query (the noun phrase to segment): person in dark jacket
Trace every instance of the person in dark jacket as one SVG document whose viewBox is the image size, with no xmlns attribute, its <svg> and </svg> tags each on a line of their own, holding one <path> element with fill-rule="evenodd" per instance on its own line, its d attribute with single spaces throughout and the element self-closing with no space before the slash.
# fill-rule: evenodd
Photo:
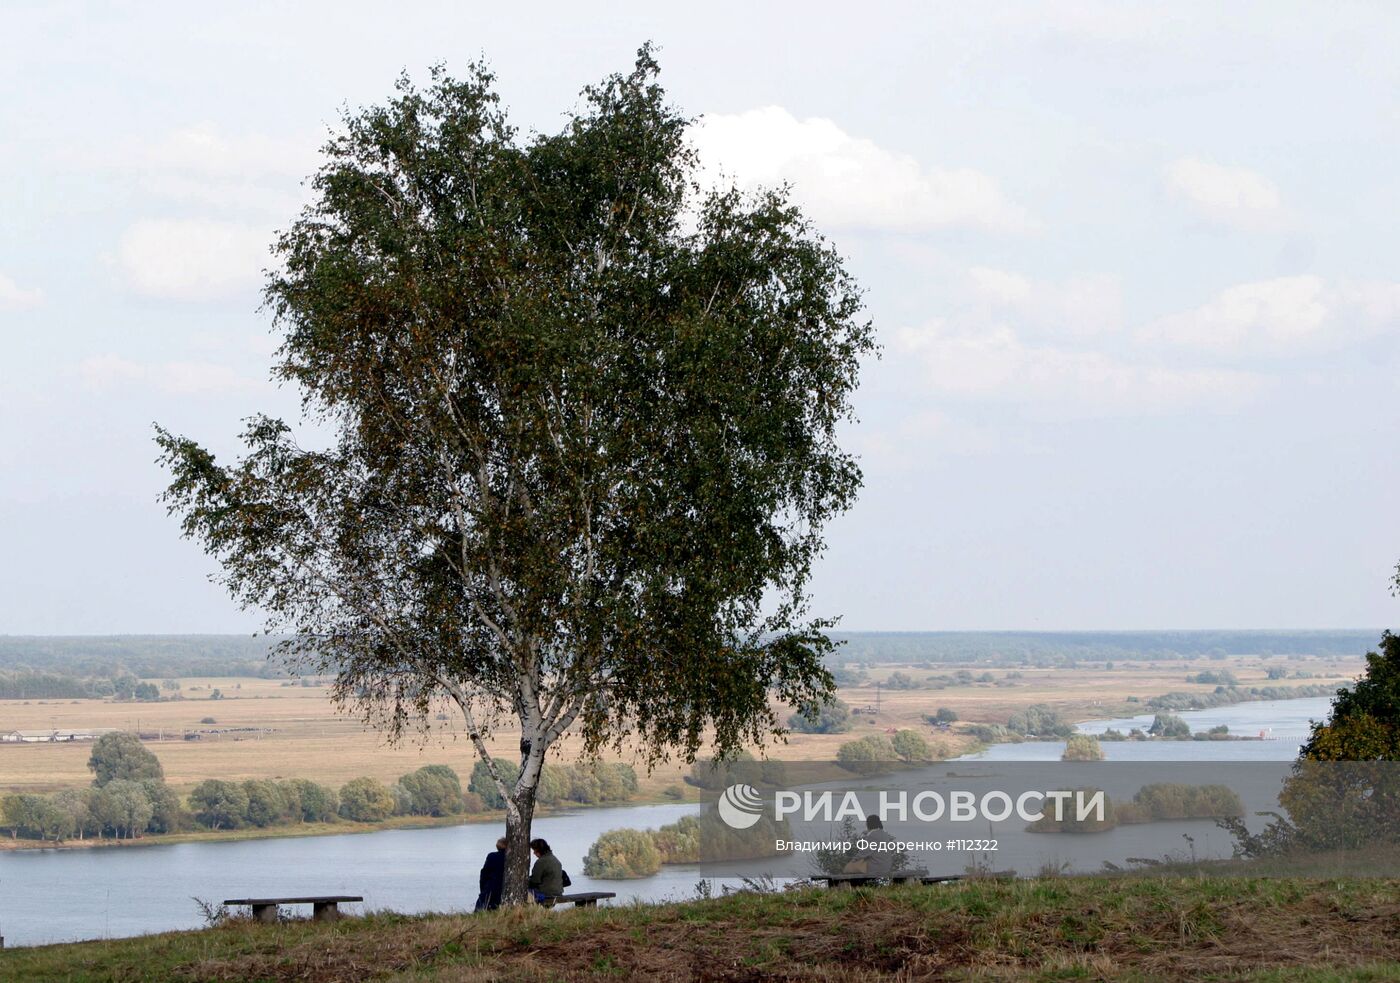
<svg viewBox="0 0 1400 983">
<path fill-rule="evenodd" d="M 551 906 L 556 898 L 564 893 L 562 864 L 552 852 L 547 841 L 538 837 L 530 842 L 530 847 L 536 858 L 534 865 L 529 876 L 528 886 L 535 901 Z"/>
<path fill-rule="evenodd" d="M 503 837 L 496 840 L 496 850 L 488 854 L 480 873 L 480 893 L 475 906 L 475 911 L 494 910 L 500 907 L 503 894 L 507 840 Z"/>
</svg>

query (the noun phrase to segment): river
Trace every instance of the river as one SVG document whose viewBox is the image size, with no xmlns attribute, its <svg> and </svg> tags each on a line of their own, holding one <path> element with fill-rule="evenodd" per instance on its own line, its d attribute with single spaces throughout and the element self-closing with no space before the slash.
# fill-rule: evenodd
<svg viewBox="0 0 1400 983">
<path fill-rule="evenodd" d="M 478 867 L 501 831 L 495 824 L 475 823 L 458 826 L 325 836 L 89 849 L 22 850 L 0 853 L 0 934 L 8 945 L 29 945 L 89 938 L 116 937 L 201 926 L 202 920 L 193 897 L 217 902 L 230 897 L 338 894 L 363 895 L 363 909 L 390 909 L 401 912 L 462 911 L 475 903 Z M 582 858 L 600 833 L 620 827 L 655 828 L 697 810 L 693 803 L 589 809 L 537 819 L 534 833 L 550 841 L 571 876 L 575 891 L 615 891 L 618 904 L 630 900 L 656 901 L 691 897 L 702 878 L 737 884 L 738 874 L 754 872 L 755 865 L 666 866 L 654 877 L 628 881 L 593 881 L 582 874 Z M 1180 714 L 1196 731 L 1223 723 L 1240 736 L 1265 732 L 1270 740 L 1226 742 L 1110 742 L 1103 745 L 1108 761 L 1291 761 L 1308 730 L 1308 721 L 1327 714 L 1327 698 L 1245 703 Z M 1063 742 L 1030 742 L 995 746 L 958 761 L 1058 761 Z M 1151 852 L 1147 827 L 1115 830 L 1108 838 L 1123 841 L 1122 853 Z M 1086 733 L 1151 725 L 1151 714 L 1136 718 L 1086 722 L 1079 728 Z M 1053 838 L 1067 860 L 1089 848 L 1085 838 Z M 772 872 L 780 876 L 800 876 L 801 869 L 777 861 Z M 1008 855 L 996 862 L 1010 864 L 1017 858 Z"/>
<path fill-rule="evenodd" d="M 1292 761 L 1310 732 L 1310 721 L 1327 718 L 1331 702 L 1330 696 L 1290 700 L 1246 702 L 1197 711 L 1182 711 L 1177 714 L 1197 733 L 1224 723 L 1233 735 L 1243 737 L 1265 736 L 1263 740 L 1222 741 L 1110 741 L 1101 743 L 1107 761 Z M 1015 761 L 1058 761 L 1065 747 L 1064 742 L 1038 741 L 994 745 L 960 760 Z M 1111 727 L 1125 734 L 1134 727 L 1145 730 L 1152 725 L 1153 712 L 1134 717 L 1087 721 L 1077 726 L 1085 734 L 1100 734 Z"/>
</svg>

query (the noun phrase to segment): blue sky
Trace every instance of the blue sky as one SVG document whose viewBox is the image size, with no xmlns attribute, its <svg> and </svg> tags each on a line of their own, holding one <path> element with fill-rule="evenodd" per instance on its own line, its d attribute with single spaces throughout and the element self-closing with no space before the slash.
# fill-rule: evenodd
<svg viewBox="0 0 1400 983">
<path fill-rule="evenodd" d="M 1386 583 L 1400 551 L 1395 440 L 1400 281 L 1396 221 L 1400 197 L 1400 8 L 1387 4 L 775 4 L 644 5 L 242 4 L 211 14 L 192 4 L 7 3 L 0 61 L 0 633 L 243 631 L 258 623 L 205 581 L 211 565 L 164 514 L 149 427 L 154 420 L 232 454 L 240 419 L 257 410 L 295 414 L 296 396 L 267 382 L 273 340 L 256 294 L 271 232 L 291 221 L 337 108 L 384 99 L 397 73 L 486 57 L 519 124 L 552 130 L 586 83 L 627 66 L 642 40 L 656 41 L 672 99 L 701 118 L 694 137 L 710 167 L 746 184 L 786 180 L 865 285 L 885 354 L 867 368 L 847 442 L 863 458 L 867 485 L 857 508 L 834 524 L 815 585 L 816 608 L 854 629 L 1360 627 L 1395 624 Z"/>
</svg>

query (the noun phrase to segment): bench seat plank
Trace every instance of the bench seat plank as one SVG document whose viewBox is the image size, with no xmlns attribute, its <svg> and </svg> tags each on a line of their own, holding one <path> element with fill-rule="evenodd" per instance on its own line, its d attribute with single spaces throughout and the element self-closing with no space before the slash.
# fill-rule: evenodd
<svg viewBox="0 0 1400 983">
<path fill-rule="evenodd" d="M 361 896 L 336 895 L 287 898 L 235 899 L 224 900 L 223 905 L 250 906 L 254 920 L 269 924 L 276 922 L 279 905 L 308 904 L 313 905 L 313 920 L 320 922 L 336 921 L 339 917 L 338 903 L 364 901 Z"/>
<path fill-rule="evenodd" d="M 617 897 L 614 892 L 582 892 L 578 893 L 555 896 L 551 899 L 553 904 L 566 904 L 571 903 L 578 907 L 595 907 L 599 900 Z"/>
<path fill-rule="evenodd" d="M 312 904 L 320 902 L 346 903 L 364 901 L 362 896 L 307 896 L 305 897 L 271 898 L 249 899 L 233 899 L 222 901 L 226 905 L 243 905 Z"/>
</svg>

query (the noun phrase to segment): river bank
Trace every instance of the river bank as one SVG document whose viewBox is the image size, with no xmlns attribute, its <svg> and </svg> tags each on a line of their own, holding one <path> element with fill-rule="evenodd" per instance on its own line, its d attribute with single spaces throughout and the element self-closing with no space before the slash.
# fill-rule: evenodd
<svg viewBox="0 0 1400 983">
<path fill-rule="evenodd" d="M 0 837 L 0 854 L 7 852 L 89 850 L 150 847 L 192 843 L 213 843 L 326 836 L 356 835 L 396 830 L 430 829 L 480 824 L 504 826 L 506 816 L 503 809 L 442 817 L 398 816 L 377 822 L 361 822 L 346 820 L 324 823 L 305 823 L 224 830 L 191 830 L 165 834 L 146 834 L 134 839 L 95 838 L 48 841 L 20 838 Z M 574 814 L 583 810 L 624 808 L 675 804 L 679 800 L 662 796 L 645 796 L 621 802 L 614 801 L 589 804 L 571 803 L 565 808 L 536 807 L 535 818 Z M 688 801 L 698 801 L 698 795 L 692 795 Z"/>
</svg>

